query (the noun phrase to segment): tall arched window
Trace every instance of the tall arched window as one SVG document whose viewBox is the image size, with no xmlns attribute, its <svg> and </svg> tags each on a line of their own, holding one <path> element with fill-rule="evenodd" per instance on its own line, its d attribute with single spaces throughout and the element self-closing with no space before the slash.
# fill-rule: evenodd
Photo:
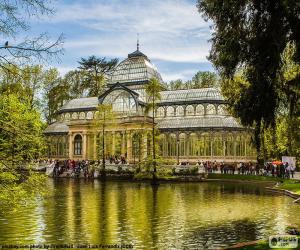
<svg viewBox="0 0 300 250">
<path fill-rule="evenodd" d="M 137 112 L 137 108 L 136 103 L 132 95 L 128 92 L 124 90 L 119 90 L 119 89 L 113 91 L 106 96 L 103 101 L 103 104 L 112 104 L 112 108 L 114 112 L 121 114 L 134 114 Z"/>
<path fill-rule="evenodd" d="M 77 134 L 74 139 L 74 155 L 82 155 L 82 136 L 78 134 Z"/>
<path fill-rule="evenodd" d="M 179 136 L 179 155 L 181 156 L 185 156 L 186 154 L 186 134 L 182 133 Z"/>
</svg>

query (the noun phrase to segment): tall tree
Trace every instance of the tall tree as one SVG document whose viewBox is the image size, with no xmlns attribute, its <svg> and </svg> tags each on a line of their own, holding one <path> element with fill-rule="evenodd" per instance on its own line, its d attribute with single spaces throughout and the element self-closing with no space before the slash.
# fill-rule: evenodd
<svg viewBox="0 0 300 250">
<path fill-rule="evenodd" d="M 194 76 L 192 79 L 193 85 L 192 89 L 193 88 L 201 88 L 218 87 L 219 85 L 218 78 L 216 73 L 208 71 L 198 71 Z"/>
<path fill-rule="evenodd" d="M 105 143 L 106 139 L 106 131 L 108 127 L 113 127 L 115 123 L 115 119 L 116 117 L 111 104 L 100 104 L 97 109 L 93 125 L 95 133 L 102 136 L 101 137 L 102 141 L 99 144 L 101 145 L 102 151 L 101 149 L 102 163 L 102 167 L 100 172 L 101 178 L 105 179 L 105 157 L 106 147 Z"/>
<path fill-rule="evenodd" d="M 155 119 L 155 112 L 157 104 L 157 103 L 161 98 L 161 94 L 162 86 L 160 82 L 155 78 L 151 78 L 149 83 L 146 85 L 145 89 L 147 97 L 147 101 L 146 112 L 147 113 L 152 111 L 152 154 L 153 174 L 153 183 L 155 183 L 156 179 L 156 142 L 155 137 L 156 139 L 156 135 L 155 124 L 156 126 Z"/>
<path fill-rule="evenodd" d="M 298 38 L 300 37 L 300 18 L 299 14 L 300 8 L 298 1 L 290 1 L 278 0 L 274 1 L 268 0 L 235 1 L 227 0 L 222 1 L 214 0 L 199 0 L 198 5 L 199 11 L 203 14 L 206 19 L 211 19 L 214 23 L 213 27 L 214 31 L 212 39 L 212 47 L 209 58 L 220 72 L 222 77 L 232 79 L 235 74 L 243 67 L 245 80 L 249 83 L 244 89 L 235 108 L 236 113 L 244 125 L 255 126 L 255 139 L 258 152 L 260 152 L 261 146 L 261 132 L 265 127 L 275 127 L 276 111 L 279 105 L 278 86 L 277 75 L 282 66 L 281 54 L 289 41 L 295 41 L 296 52 L 294 58 L 295 62 L 300 62 L 300 43 Z"/>
<path fill-rule="evenodd" d="M 35 111 L 25 102 L 20 101 L 19 95 L 15 94 L 1 93 L 0 96 L 0 195 L 1 205 L 0 212 L 4 212 L 1 209 L 10 208 L 30 198 L 32 194 L 36 194 L 42 187 L 44 180 L 42 176 L 29 172 L 29 174 L 25 176 L 17 168 L 22 167 L 27 168 L 31 161 L 40 157 L 44 144 L 42 135 L 43 127 L 39 113 Z"/>
<path fill-rule="evenodd" d="M 86 95 L 89 96 L 99 96 L 104 92 L 105 82 L 108 73 L 117 65 L 118 61 L 118 59 L 114 59 L 108 60 L 105 58 L 99 58 L 95 56 L 91 56 L 87 59 L 81 58 L 81 61 L 77 62 L 81 65 L 78 67 L 84 74 L 84 79 L 82 87 L 86 91 Z"/>
</svg>

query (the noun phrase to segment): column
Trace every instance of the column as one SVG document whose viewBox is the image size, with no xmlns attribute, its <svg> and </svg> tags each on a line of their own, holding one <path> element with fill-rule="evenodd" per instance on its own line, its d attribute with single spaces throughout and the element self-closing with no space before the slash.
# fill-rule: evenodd
<svg viewBox="0 0 300 250">
<path fill-rule="evenodd" d="M 132 160 L 132 135 L 131 131 L 127 131 L 127 156 L 128 162 Z"/>
<path fill-rule="evenodd" d="M 82 157 L 83 159 L 87 159 L 87 136 L 86 132 L 83 132 L 83 148 Z"/>
<path fill-rule="evenodd" d="M 125 156 L 126 151 L 125 144 L 125 135 L 126 137 L 125 131 L 122 131 L 122 136 L 121 151 L 121 155 Z"/>
<path fill-rule="evenodd" d="M 145 159 L 147 156 L 147 136 L 146 131 L 143 131 L 142 136 L 142 144 L 141 142 L 142 146 L 142 159 Z"/>
<path fill-rule="evenodd" d="M 93 139 L 93 156 L 94 160 L 97 160 L 98 156 L 97 158 L 97 136 L 98 135 L 94 134 Z"/>
<path fill-rule="evenodd" d="M 226 144 L 224 136 L 223 138 L 223 154 L 224 160 L 226 157 Z"/>
<path fill-rule="evenodd" d="M 210 133 L 210 138 L 209 136 L 210 140 L 210 145 L 211 157 L 211 161 L 213 161 L 213 144 L 214 136 L 213 138 L 212 133 Z"/>
<path fill-rule="evenodd" d="M 115 155 L 115 131 L 113 131 L 112 134 L 112 155 Z"/>
<path fill-rule="evenodd" d="M 73 137 L 71 132 L 70 131 L 68 135 L 69 145 L 69 158 L 72 159 L 73 159 L 73 150 L 74 152 L 73 145 Z"/>
<path fill-rule="evenodd" d="M 186 147 L 185 152 L 186 158 L 189 159 L 190 157 L 190 143 L 191 145 L 190 138 L 190 133 L 188 133 L 186 134 L 185 149 Z"/>
</svg>

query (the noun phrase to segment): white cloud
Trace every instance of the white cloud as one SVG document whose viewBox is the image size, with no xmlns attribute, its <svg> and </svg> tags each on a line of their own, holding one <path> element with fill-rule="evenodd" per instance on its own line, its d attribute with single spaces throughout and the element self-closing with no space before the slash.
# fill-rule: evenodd
<svg viewBox="0 0 300 250">
<path fill-rule="evenodd" d="M 75 26 L 79 26 L 87 31 L 81 36 L 73 37 L 71 39 L 66 38 L 65 49 L 76 50 L 75 53 L 86 54 L 99 54 L 114 57 L 124 57 L 133 50 L 136 38 L 136 34 L 140 33 L 142 51 L 147 54 L 150 58 L 176 62 L 202 62 L 207 61 L 206 58 L 210 46 L 207 41 L 210 37 L 209 24 L 205 22 L 197 10 L 195 2 L 191 2 L 186 0 L 154 0 L 150 1 L 132 0 L 117 0 L 103 1 L 105 0 L 91 1 L 78 1 L 73 4 L 58 4 L 56 15 L 52 19 L 43 20 L 56 24 L 67 24 L 71 23 Z"/>
</svg>

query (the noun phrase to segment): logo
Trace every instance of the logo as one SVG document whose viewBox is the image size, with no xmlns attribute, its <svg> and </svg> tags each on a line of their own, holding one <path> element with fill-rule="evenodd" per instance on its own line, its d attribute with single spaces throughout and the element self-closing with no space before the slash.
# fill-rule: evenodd
<svg viewBox="0 0 300 250">
<path fill-rule="evenodd" d="M 272 248 L 279 248 L 283 249 L 285 248 L 289 249 L 293 248 L 297 248 L 298 244 L 298 240 L 297 236 L 291 235 L 274 235 L 269 237 L 269 247 Z"/>
</svg>

